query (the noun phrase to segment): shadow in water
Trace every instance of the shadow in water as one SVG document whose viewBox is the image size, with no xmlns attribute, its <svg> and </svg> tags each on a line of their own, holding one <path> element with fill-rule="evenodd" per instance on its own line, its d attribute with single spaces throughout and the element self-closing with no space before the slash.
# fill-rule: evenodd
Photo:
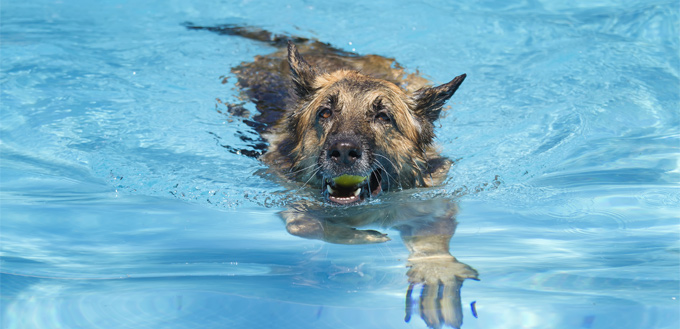
<svg viewBox="0 0 680 329">
<path fill-rule="evenodd" d="M 297 236 L 340 244 L 355 244 L 378 243 L 388 241 L 387 235 L 366 227 L 392 228 L 398 231 L 409 253 L 407 264 L 408 288 L 406 292 L 405 321 L 409 322 L 416 311 L 430 328 L 439 328 L 446 326 L 461 328 L 463 318 L 460 293 L 462 285 L 465 279 L 479 280 L 477 271 L 468 265 L 460 262 L 450 253 L 449 246 L 457 225 L 456 216 L 458 209 L 454 200 L 444 198 L 425 200 L 417 200 L 398 194 L 379 204 L 373 204 L 351 207 L 324 206 L 318 203 L 302 202 L 291 205 L 281 213 L 288 232 Z"/>
</svg>

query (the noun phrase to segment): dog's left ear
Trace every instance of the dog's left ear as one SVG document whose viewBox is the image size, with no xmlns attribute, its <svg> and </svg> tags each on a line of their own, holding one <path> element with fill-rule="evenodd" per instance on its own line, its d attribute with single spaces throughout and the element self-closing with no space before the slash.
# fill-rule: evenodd
<svg viewBox="0 0 680 329">
<path fill-rule="evenodd" d="M 466 77 L 466 73 L 456 77 L 451 81 L 445 84 L 435 87 L 420 89 L 414 93 L 413 98 L 416 104 L 415 109 L 416 114 L 426 118 L 431 122 L 433 122 L 439 118 L 442 108 L 446 102 L 455 92 L 462 83 Z"/>
<path fill-rule="evenodd" d="M 295 45 L 290 40 L 288 43 L 288 61 L 292 75 L 295 95 L 300 98 L 303 98 L 313 92 L 313 85 L 316 75 L 315 71 L 304 59 L 299 53 Z"/>
</svg>

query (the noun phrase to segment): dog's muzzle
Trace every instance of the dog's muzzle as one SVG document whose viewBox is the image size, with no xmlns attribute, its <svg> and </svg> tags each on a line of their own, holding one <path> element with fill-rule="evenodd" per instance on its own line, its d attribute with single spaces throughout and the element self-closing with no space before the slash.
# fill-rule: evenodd
<svg viewBox="0 0 680 329">
<path fill-rule="evenodd" d="M 378 194 L 382 191 L 382 171 L 378 169 L 372 170 L 369 160 L 370 153 L 366 152 L 362 142 L 354 136 L 343 135 L 334 136 L 325 149 L 325 154 L 322 158 L 321 173 L 323 181 L 322 192 L 326 200 L 335 204 L 346 205 L 359 203 Z"/>
<path fill-rule="evenodd" d="M 372 170 L 368 176 L 347 175 L 343 175 L 335 177 L 328 177 L 323 180 L 323 188 L 322 193 L 327 201 L 332 203 L 342 205 L 358 204 L 366 200 L 379 195 L 382 191 L 382 175 L 383 173 L 381 169 Z"/>
</svg>

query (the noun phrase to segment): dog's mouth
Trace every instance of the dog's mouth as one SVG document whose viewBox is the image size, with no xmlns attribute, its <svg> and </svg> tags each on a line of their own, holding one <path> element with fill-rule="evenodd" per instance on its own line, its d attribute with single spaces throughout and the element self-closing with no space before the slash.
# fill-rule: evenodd
<svg viewBox="0 0 680 329">
<path fill-rule="evenodd" d="M 376 169 L 367 176 L 344 175 L 332 178 L 327 178 L 323 180 L 323 194 L 326 200 L 335 204 L 344 205 L 357 204 L 376 196 L 382 192 L 382 169 Z"/>
</svg>

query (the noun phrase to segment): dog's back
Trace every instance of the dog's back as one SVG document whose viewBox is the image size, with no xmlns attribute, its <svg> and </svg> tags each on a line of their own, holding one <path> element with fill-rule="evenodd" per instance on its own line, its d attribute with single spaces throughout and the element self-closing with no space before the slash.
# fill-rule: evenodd
<svg viewBox="0 0 680 329">
<path fill-rule="evenodd" d="M 270 45 L 277 50 L 273 53 L 263 56 L 256 56 L 252 62 L 244 62 L 230 70 L 238 79 L 238 87 L 242 89 L 244 101 L 253 101 L 259 113 L 248 123 L 260 133 L 264 133 L 282 118 L 291 87 L 290 70 L 287 60 L 287 46 L 288 40 L 294 42 L 309 64 L 325 72 L 331 72 L 343 69 L 354 70 L 366 75 L 391 82 L 408 92 L 413 92 L 426 86 L 428 81 L 417 73 L 409 73 L 393 58 L 389 58 L 377 55 L 361 55 L 336 48 L 326 43 L 299 37 L 273 34 L 267 31 L 252 27 L 246 27 L 228 24 L 214 27 L 196 26 L 186 23 L 187 28 L 194 30 L 206 30 L 220 34 L 238 36 Z M 237 108 L 232 112 L 239 112 Z"/>
</svg>

